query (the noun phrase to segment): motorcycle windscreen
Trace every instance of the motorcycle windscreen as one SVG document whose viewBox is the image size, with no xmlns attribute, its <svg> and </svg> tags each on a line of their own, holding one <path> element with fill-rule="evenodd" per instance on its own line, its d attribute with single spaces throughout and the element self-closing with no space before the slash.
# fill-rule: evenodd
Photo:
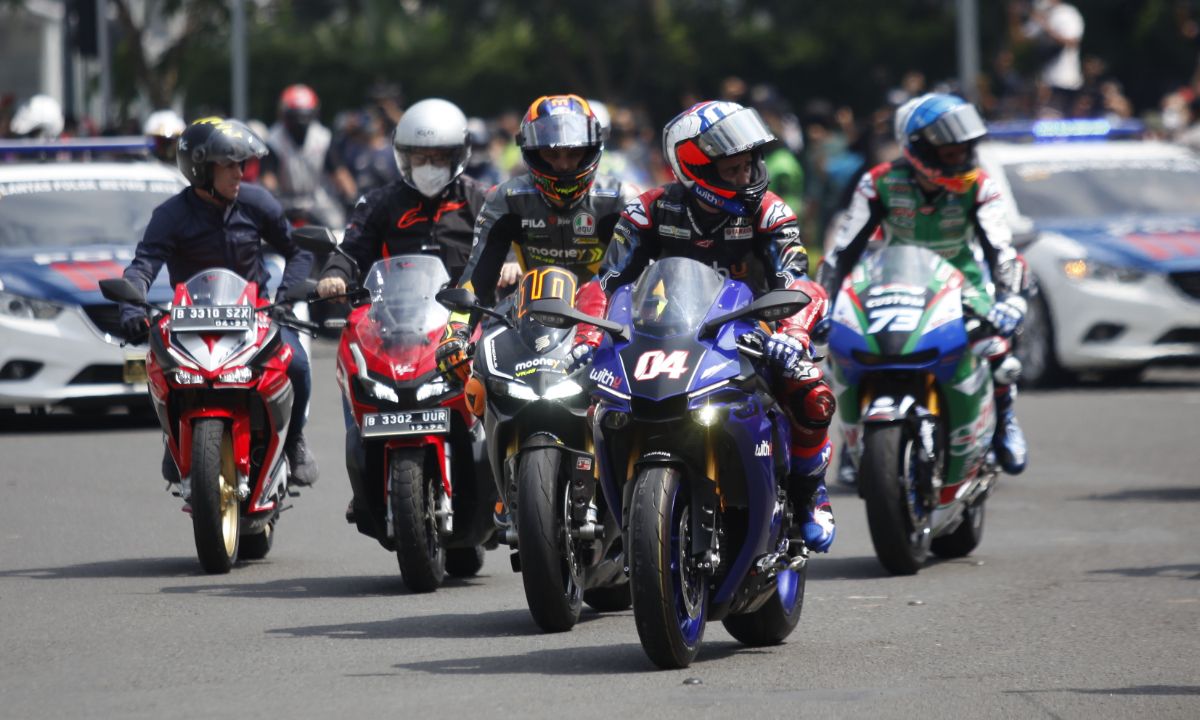
<svg viewBox="0 0 1200 720">
<path fill-rule="evenodd" d="M 449 277 L 441 260 L 435 256 L 411 254 L 391 257 L 374 262 L 368 272 L 363 286 L 371 293 L 371 304 L 367 317 L 374 332 L 385 342 L 403 341 L 409 343 L 421 338 L 428 338 L 432 332 L 444 328 L 451 312 L 435 300 L 436 293 L 449 282 Z"/>
<path fill-rule="evenodd" d="M 874 336 L 883 355 L 896 357 L 911 352 L 919 334 L 928 328 L 921 320 L 939 290 L 957 276 L 954 284 L 961 284 L 961 273 L 932 250 L 916 246 L 888 246 L 871 255 L 863 264 L 863 281 L 858 290 L 869 323 L 868 332 Z"/>
<path fill-rule="evenodd" d="M 246 291 L 248 283 L 244 278 L 229 270 L 221 268 L 213 268 L 199 272 L 187 280 L 184 285 L 193 306 L 224 306 L 240 304 L 242 297 Z"/>
<path fill-rule="evenodd" d="M 680 257 L 669 257 L 661 259 L 650 265 L 635 284 L 632 292 L 631 305 L 632 325 L 637 332 L 656 337 L 668 337 L 686 333 L 692 335 L 703 321 L 724 284 L 724 280 L 714 268 L 691 259 Z"/>
<path fill-rule="evenodd" d="M 174 345 L 185 352 L 199 367 L 212 371 L 230 362 L 249 348 L 257 328 L 256 311 L 256 293 L 249 282 L 229 269 L 211 268 L 199 272 L 183 283 L 183 300 L 172 307 L 170 323 Z"/>
</svg>

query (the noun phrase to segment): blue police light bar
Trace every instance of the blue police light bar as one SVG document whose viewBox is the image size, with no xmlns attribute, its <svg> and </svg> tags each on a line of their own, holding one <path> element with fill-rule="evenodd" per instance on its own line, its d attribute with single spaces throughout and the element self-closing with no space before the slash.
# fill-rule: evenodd
<svg viewBox="0 0 1200 720">
<path fill-rule="evenodd" d="M 1005 121 L 988 124 L 988 134 L 990 138 L 999 140 L 1056 141 L 1133 138 L 1141 137 L 1145 132 L 1145 126 L 1141 121 L 1128 119 L 1114 121 L 1104 118 L 1082 118 L 1078 119 L 1048 119 L 1032 121 Z"/>
<path fill-rule="evenodd" d="M 8 140 L 0 141 L 0 154 L 40 155 L 64 153 L 73 154 L 94 153 L 149 154 L 153 147 L 153 141 L 143 136 L 116 136 L 112 137 L 94 137 L 53 140 Z"/>
</svg>

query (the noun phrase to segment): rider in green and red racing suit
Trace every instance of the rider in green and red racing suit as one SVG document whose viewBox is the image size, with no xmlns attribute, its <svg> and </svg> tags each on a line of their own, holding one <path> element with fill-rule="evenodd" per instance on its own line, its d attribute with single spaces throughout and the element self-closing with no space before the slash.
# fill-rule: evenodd
<svg viewBox="0 0 1200 720">
<path fill-rule="evenodd" d="M 919 246 L 934 250 L 965 275 L 964 303 L 990 322 L 1003 337 L 1010 338 L 1022 322 L 1027 304 L 1021 293 L 1026 282 L 1024 264 L 1011 245 L 1011 232 L 1004 218 L 1001 195 L 994 181 L 976 166 L 973 146 L 987 131 L 974 106 L 953 95 L 929 94 L 913 99 L 898 109 L 895 122 L 896 136 L 904 154 L 901 160 L 880 164 L 863 175 L 835 235 L 835 248 L 821 268 L 820 278 L 830 297 L 836 299 L 837 292 L 874 237 L 882 233 L 883 243 Z M 1026 468 L 1027 448 L 1013 408 L 1019 364 L 1009 344 L 991 358 L 995 382 L 995 398 L 998 420 L 993 445 L 999 464 L 1009 474 L 1018 474 Z M 842 419 L 849 425 L 857 424 L 859 408 L 842 405 Z"/>
</svg>

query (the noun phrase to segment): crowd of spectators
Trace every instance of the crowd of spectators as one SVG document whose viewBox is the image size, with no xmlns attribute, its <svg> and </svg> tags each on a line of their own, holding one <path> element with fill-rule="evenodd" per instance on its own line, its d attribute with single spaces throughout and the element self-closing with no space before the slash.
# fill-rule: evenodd
<svg viewBox="0 0 1200 720">
<path fill-rule="evenodd" d="M 819 254 L 830 219 L 846 204 L 855 179 L 869 166 L 898 155 L 892 132 L 893 109 L 925 91 L 952 92 L 973 96 L 988 121 L 1055 118 L 1105 118 L 1115 121 L 1132 119 L 1136 113 L 1120 82 L 1109 74 L 1105 59 L 1082 52 L 1086 15 L 1064 0 L 1007 0 L 1008 27 L 1004 45 L 988 60 L 976 88 L 965 94 L 954 80 L 930 81 L 920 70 L 901 72 L 876 108 L 864 112 L 826 97 L 792 98 L 782 88 L 729 76 L 715 86 L 715 96 L 756 107 L 779 140 L 767 157 L 773 189 L 797 211 L 812 252 Z M 390 138 L 406 103 L 399 86 L 384 83 L 372 87 L 359 108 L 320 108 L 331 134 L 322 184 L 346 211 L 364 192 L 398 179 Z M 606 98 L 590 100 L 609 133 L 601 168 L 642 189 L 670 180 L 661 152 L 660 131 L 667 118 L 655 118 L 644 105 Z M 137 134 L 143 131 L 136 117 L 102 133 L 88 121 L 66 119 L 54 99 L 39 95 L 19 103 L 9 96 L 0 98 L 0 137 L 50 137 L 103 134 Z M 510 110 L 489 118 L 469 118 L 472 153 L 466 173 L 491 185 L 523 171 L 520 153 L 512 141 L 520 120 L 520 111 Z M 1186 143 L 1200 150 L 1200 62 L 1191 81 L 1166 93 L 1159 105 L 1140 114 L 1150 136 Z M 1200 21 L 1182 17 L 1178 32 L 1190 41 L 1200 37 Z M 269 139 L 274 128 L 263 122 L 249 121 Z M 705 97 L 680 96 L 680 109 Z M 271 167 L 263 166 L 261 180 L 271 181 Z M 277 125 L 284 121 L 282 105 L 279 117 L 270 120 Z M 515 107 L 533 98 L 514 98 Z M 220 111 L 202 110 L 195 117 Z"/>
</svg>

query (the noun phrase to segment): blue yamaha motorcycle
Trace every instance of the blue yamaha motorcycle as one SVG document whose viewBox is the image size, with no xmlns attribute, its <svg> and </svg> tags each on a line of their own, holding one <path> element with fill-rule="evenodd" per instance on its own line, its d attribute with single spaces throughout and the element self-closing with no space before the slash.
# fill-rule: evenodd
<svg viewBox="0 0 1200 720">
<path fill-rule="evenodd" d="M 590 317 L 555 299 L 532 302 L 528 311 L 545 324 L 563 327 L 580 322 L 595 324 L 608 335 L 596 353 L 589 375 L 596 404 L 592 427 L 602 490 L 623 529 L 637 631 L 647 655 L 660 668 L 689 666 L 700 647 L 707 619 L 721 619 L 734 638 L 753 646 L 779 644 L 792 632 L 800 618 L 806 576 L 807 548 L 785 536 L 793 510 L 786 495 L 789 437 L 788 419 L 771 394 L 759 351 L 737 341 L 767 322 L 794 314 L 811 300 L 801 291 L 776 290 L 756 299 L 742 282 L 724 279 L 711 266 L 678 256 L 654 262 L 634 285 L 621 288 L 612 298 L 607 320 Z"/>
</svg>

